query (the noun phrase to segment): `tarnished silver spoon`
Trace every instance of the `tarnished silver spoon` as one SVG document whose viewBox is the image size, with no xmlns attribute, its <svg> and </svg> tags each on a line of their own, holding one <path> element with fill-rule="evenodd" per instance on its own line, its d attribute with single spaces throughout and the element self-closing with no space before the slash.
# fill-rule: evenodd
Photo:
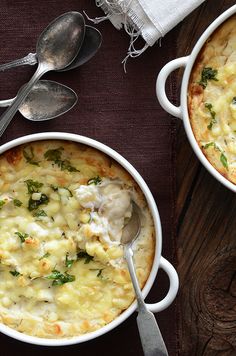
<svg viewBox="0 0 236 356">
<path fill-rule="evenodd" d="M 133 260 L 133 256 L 132 245 L 139 235 L 141 228 L 141 218 L 140 220 L 141 213 L 140 209 L 133 200 L 132 202 L 132 215 L 130 219 L 124 228 L 122 233 L 121 242 L 124 247 L 124 256 L 127 262 L 128 267 L 133 286 L 136 296 L 138 307 L 138 311 L 137 322 L 140 336 L 144 353 L 145 356 L 169 356 L 160 331 L 155 318 L 154 314 L 148 310 L 145 304 L 135 271 Z"/>
<path fill-rule="evenodd" d="M 78 54 L 72 62 L 72 63 L 63 69 L 58 71 L 65 71 L 73 69 L 82 65 L 89 61 L 96 53 L 99 49 L 101 45 L 102 41 L 102 36 L 100 32 L 95 28 L 91 26 L 85 25 L 85 34 L 83 43 L 80 50 Z M 16 67 L 26 65 L 34 65 L 38 63 L 37 57 L 37 53 L 29 53 L 28 55 L 20 59 L 17 59 L 13 61 L 0 65 L 0 71 L 2 71 Z"/>
<path fill-rule="evenodd" d="M 21 104 L 27 96 L 35 83 L 39 80 L 42 75 L 49 71 L 63 69 L 72 62 L 78 53 L 84 38 L 85 25 L 83 16 L 77 12 L 69 12 L 62 15 L 49 24 L 47 28 L 43 31 L 38 40 L 36 50 L 38 61 L 38 67 L 35 73 L 27 84 L 23 86 L 12 104 L 0 118 L 0 136 L 2 135 Z"/>
<path fill-rule="evenodd" d="M 77 102 L 78 98 L 75 92 L 70 88 L 66 86 L 56 82 L 47 80 L 39 80 L 33 87 L 28 95 L 19 107 L 19 111 L 23 116 L 29 120 L 34 121 L 43 121 L 52 119 L 57 117 L 69 111 Z M 15 99 L 14 97 L 13 99 L 3 100 L 0 101 L 0 107 L 5 107 L 11 105 Z"/>
</svg>

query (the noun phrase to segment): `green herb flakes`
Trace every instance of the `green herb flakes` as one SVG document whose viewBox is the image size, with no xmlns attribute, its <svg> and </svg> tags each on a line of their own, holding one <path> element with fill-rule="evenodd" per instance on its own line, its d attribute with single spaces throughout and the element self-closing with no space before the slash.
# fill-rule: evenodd
<svg viewBox="0 0 236 356">
<path fill-rule="evenodd" d="M 29 149 L 25 150 L 23 150 L 23 154 L 25 159 L 26 159 L 26 162 L 32 165 L 39 166 L 39 162 L 38 162 L 34 160 L 35 158 L 33 150 L 33 149 L 30 145 Z"/>
<path fill-rule="evenodd" d="M 31 211 L 38 209 L 39 206 L 43 204 L 46 205 L 48 204 L 49 200 L 48 196 L 45 194 L 41 194 L 41 196 L 39 200 L 33 200 L 31 196 L 28 203 L 28 210 Z"/>
<path fill-rule="evenodd" d="M 44 157 L 45 159 L 46 157 L 47 161 L 51 161 L 55 163 L 62 171 L 66 170 L 70 172 L 80 172 L 76 168 L 72 166 L 69 160 L 62 160 L 62 151 L 65 149 L 62 147 L 60 147 L 56 149 L 52 149 L 45 152 Z"/>
<path fill-rule="evenodd" d="M 43 185 L 44 184 L 36 181 L 31 180 L 33 179 L 29 179 L 24 182 L 27 184 L 28 193 L 31 194 L 40 192 L 39 191 L 39 187 L 40 189 Z"/>
<path fill-rule="evenodd" d="M 61 169 L 62 171 L 66 170 L 70 172 L 78 172 L 80 171 L 75 168 L 75 166 L 74 168 L 68 160 L 63 160 L 65 161 L 61 161 L 58 165 Z"/>
<path fill-rule="evenodd" d="M 50 255 L 50 253 L 49 252 L 45 253 L 41 258 L 40 256 L 39 261 L 45 258 L 48 258 Z"/>
<path fill-rule="evenodd" d="M 215 145 L 216 146 L 214 142 L 210 142 L 202 146 L 202 148 L 207 149 L 210 147 L 214 147 L 215 149 Z"/>
<path fill-rule="evenodd" d="M 88 253 L 84 251 L 79 251 L 81 252 L 77 253 L 77 260 L 83 259 L 83 258 L 85 259 L 84 264 L 88 264 L 89 262 L 93 260 L 93 256 L 89 255 Z"/>
<path fill-rule="evenodd" d="M 36 211 L 33 215 L 33 216 L 38 217 L 46 217 L 47 215 L 45 211 L 43 210 L 40 210 Z"/>
<path fill-rule="evenodd" d="M 221 149 L 213 142 L 210 142 L 202 146 L 203 149 L 208 149 L 210 147 L 214 148 L 215 150 L 220 152 L 220 160 L 223 166 L 228 170 L 228 162 L 227 158 Z"/>
<path fill-rule="evenodd" d="M 199 84 L 205 89 L 208 83 L 208 79 L 209 80 L 219 81 L 218 80 L 216 77 L 218 73 L 218 71 L 209 67 L 204 67 L 201 74 L 201 78 L 199 82 L 197 83 Z"/>
<path fill-rule="evenodd" d="M 24 243 L 26 238 L 30 236 L 29 235 L 25 233 L 15 232 L 15 236 L 16 234 L 20 239 L 22 244 L 23 243 Z"/>
<path fill-rule="evenodd" d="M 212 104 L 208 103 L 205 103 L 205 108 L 208 109 L 211 116 L 211 120 L 209 125 L 207 127 L 210 131 L 212 128 L 213 124 L 215 124 L 217 122 L 215 116 L 216 116 L 216 112 L 213 109 L 213 108 Z"/>
<path fill-rule="evenodd" d="M 228 170 L 228 163 L 227 158 L 224 154 L 223 151 L 220 156 L 220 160 L 223 166 Z"/>
<path fill-rule="evenodd" d="M 19 200 L 17 199 L 13 199 L 13 202 L 14 206 L 18 207 L 22 206 L 23 203 Z"/>
<path fill-rule="evenodd" d="M 50 185 L 51 189 L 56 192 L 57 191 L 60 189 L 64 189 L 68 191 L 70 195 L 71 198 L 73 196 L 72 192 L 69 188 L 65 187 L 58 186 Z"/>
<path fill-rule="evenodd" d="M 4 200 L 0 200 L 0 209 L 5 205 L 5 201 Z"/>
<path fill-rule="evenodd" d="M 12 276 L 16 277 L 20 275 L 21 274 L 17 271 L 15 270 L 13 271 L 9 271 L 10 274 L 12 274 Z"/>
<path fill-rule="evenodd" d="M 102 269 L 100 269 L 97 274 L 98 279 L 99 278 L 103 278 L 102 273 Z"/>
<path fill-rule="evenodd" d="M 92 184 L 97 185 L 101 183 L 102 179 L 98 176 L 94 177 L 88 180 L 87 184 L 90 185 Z"/>
<path fill-rule="evenodd" d="M 70 259 L 68 258 L 69 254 L 67 252 L 65 261 L 65 265 L 67 268 L 71 268 L 73 264 L 75 261 L 76 260 Z"/>
<path fill-rule="evenodd" d="M 47 160 L 48 161 L 54 161 L 56 163 L 61 160 L 62 151 L 65 149 L 62 147 L 60 147 L 56 149 L 51 149 L 45 152 L 44 156 Z"/>
<path fill-rule="evenodd" d="M 56 270 L 53 270 L 51 274 L 45 278 L 52 280 L 53 280 L 52 285 L 55 286 L 59 286 L 69 282 L 73 282 L 75 280 L 75 276 L 73 275 L 71 275 L 66 272 L 63 275 L 60 271 Z"/>
<path fill-rule="evenodd" d="M 232 102 L 233 105 L 236 105 L 236 97 L 233 97 Z"/>
</svg>

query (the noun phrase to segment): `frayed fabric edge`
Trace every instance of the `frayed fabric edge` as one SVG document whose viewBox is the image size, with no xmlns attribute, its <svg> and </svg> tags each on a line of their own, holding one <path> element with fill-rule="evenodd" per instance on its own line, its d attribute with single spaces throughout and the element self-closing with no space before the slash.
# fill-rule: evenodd
<svg viewBox="0 0 236 356">
<path fill-rule="evenodd" d="M 84 12 L 87 18 L 91 21 L 96 24 L 106 20 L 110 20 L 115 28 L 119 30 L 123 28 L 130 37 L 130 43 L 125 57 L 122 61 L 125 73 L 127 72 L 126 67 L 127 62 L 129 58 L 134 58 L 138 57 L 147 50 L 150 45 L 147 43 L 147 39 L 144 39 L 145 43 L 143 47 L 139 49 L 135 49 L 135 43 L 138 38 L 142 35 L 142 29 L 145 25 L 143 21 L 136 15 L 130 7 L 132 0 L 127 3 L 116 3 L 112 0 L 95 0 L 96 5 L 101 8 L 104 12 L 106 16 L 98 17 L 92 19 Z"/>
</svg>

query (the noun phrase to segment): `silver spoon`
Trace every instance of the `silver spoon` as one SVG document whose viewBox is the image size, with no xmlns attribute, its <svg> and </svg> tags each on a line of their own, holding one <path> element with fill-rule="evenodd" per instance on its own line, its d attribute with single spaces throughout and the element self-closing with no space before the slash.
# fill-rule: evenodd
<svg viewBox="0 0 236 356">
<path fill-rule="evenodd" d="M 66 86 L 53 81 L 45 80 L 39 80 L 32 88 L 28 95 L 19 107 L 19 111 L 23 116 L 29 120 L 34 121 L 43 121 L 52 119 L 57 117 L 65 113 L 71 109 L 76 103 L 78 99 L 76 93 L 70 88 Z M 0 107 L 5 107 L 11 105 L 15 99 L 14 97 L 13 99 L 3 100 L 0 101 Z"/>
<path fill-rule="evenodd" d="M 141 221 L 140 217 L 141 213 L 140 208 L 132 200 L 132 209 L 133 207 L 132 215 L 128 223 L 124 228 L 122 233 L 121 242 L 124 247 L 124 256 L 126 260 L 136 296 L 138 307 L 138 311 L 137 322 L 140 336 L 144 353 L 145 356 L 169 356 L 160 331 L 155 318 L 154 314 L 148 310 L 145 304 L 139 284 L 137 278 L 133 262 L 133 256 L 132 245 L 133 243 L 139 235 L 141 228 Z"/>
<path fill-rule="evenodd" d="M 102 36 L 100 32 L 95 28 L 91 26 L 85 25 L 85 34 L 83 43 L 80 50 L 78 54 L 72 62 L 72 63 L 63 69 L 58 71 L 65 71 L 73 69 L 82 65 L 90 60 L 96 53 L 100 47 L 102 42 Z M 4 71 L 4 70 L 20 66 L 27 65 L 34 65 L 38 63 L 37 57 L 37 53 L 29 53 L 28 55 L 20 59 L 17 59 L 8 63 L 0 65 L 0 71 Z"/>
<path fill-rule="evenodd" d="M 77 54 L 82 44 L 84 37 L 84 31 L 85 25 L 83 16 L 77 12 L 69 12 L 62 15 L 49 24 L 47 28 L 43 31 L 38 40 L 36 50 L 38 61 L 38 67 L 35 73 L 30 80 L 20 91 L 12 104 L 0 118 L 0 137 L 6 129 L 12 118 L 25 98 L 26 98 L 34 84 L 39 80 L 42 75 L 51 70 L 57 70 L 62 69 L 71 63 Z"/>
</svg>

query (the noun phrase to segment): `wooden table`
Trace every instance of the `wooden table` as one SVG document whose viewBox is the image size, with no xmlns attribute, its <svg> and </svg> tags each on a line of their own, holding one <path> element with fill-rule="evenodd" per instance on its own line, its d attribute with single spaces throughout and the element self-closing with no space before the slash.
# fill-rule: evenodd
<svg viewBox="0 0 236 356">
<path fill-rule="evenodd" d="M 176 210 L 178 270 L 180 278 L 180 291 L 178 299 L 179 305 L 179 355 L 224 355 L 236 355 L 236 238 L 235 234 L 236 222 L 235 212 L 236 206 L 236 199 L 235 194 L 225 188 L 214 179 L 198 161 L 189 144 L 181 122 L 177 123 L 177 197 Z M 190 53 L 198 38 L 207 27 L 218 15 L 236 3 L 232 0 L 216 1 L 208 0 L 191 14 L 179 27 L 177 57 L 183 56 Z M 177 73 L 177 83 L 181 82 L 181 73 Z"/>
</svg>

